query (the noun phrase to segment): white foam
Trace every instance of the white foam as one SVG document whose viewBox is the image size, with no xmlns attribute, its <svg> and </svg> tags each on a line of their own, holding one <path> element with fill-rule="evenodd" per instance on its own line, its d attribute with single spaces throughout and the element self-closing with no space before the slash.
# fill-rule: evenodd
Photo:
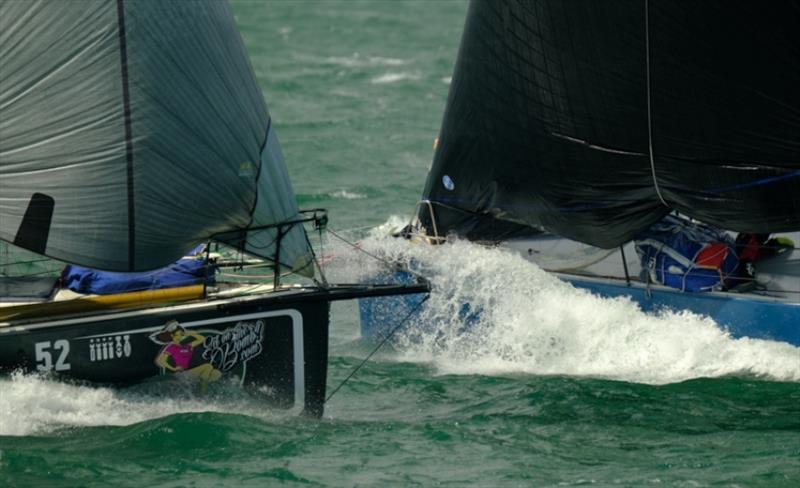
<svg viewBox="0 0 800 488">
<path fill-rule="evenodd" d="M 336 65 L 349 68 L 373 67 L 388 66 L 398 66 L 406 64 L 406 60 L 395 58 L 391 58 L 376 56 L 363 56 L 359 53 L 354 53 L 350 56 L 344 57 L 328 57 L 324 59 L 325 63 Z"/>
<path fill-rule="evenodd" d="M 329 193 L 329 196 L 335 198 L 341 198 L 349 200 L 363 199 L 367 197 L 366 195 L 361 193 L 353 192 L 346 190 L 339 190 Z"/>
<path fill-rule="evenodd" d="M 278 31 L 281 35 L 284 40 L 286 40 L 289 38 L 293 31 L 292 27 L 288 26 L 283 26 L 277 29 Z"/>
<path fill-rule="evenodd" d="M 602 298 L 563 282 L 510 251 L 490 249 L 463 241 L 438 246 L 416 245 L 403 240 L 380 237 L 386 234 L 384 226 L 361 244 L 370 253 L 382 253 L 389 258 L 411 257 L 423 274 L 431 277 L 434 290 L 418 323 L 400 338 L 400 360 L 433 363 L 441 373 L 464 374 L 528 374 L 588 376 L 654 384 L 673 383 L 693 378 L 732 375 L 753 375 L 775 380 L 800 381 L 800 349 L 785 343 L 751 339 L 734 339 L 709 318 L 686 312 L 668 312 L 657 315 L 643 313 L 631 300 Z M 474 326 L 465 333 L 462 307 L 465 302 L 483 311 Z M 359 266 L 361 274 L 376 271 L 366 266 Z M 386 226 L 396 227 L 401 221 L 396 219 Z"/>
<path fill-rule="evenodd" d="M 403 81 L 415 81 L 421 79 L 421 75 L 417 73 L 399 72 L 390 72 L 379 76 L 372 79 L 370 83 L 377 84 L 388 84 L 395 83 Z"/>
<path fill-rule="evenodd" d="M 20 436 L 45 434 L 64 427 L 105 426 L 122 426 L 179 413 L 196 412 L 216 412 L 237 413 L 260 417 L 274 417 L 278 414 L 265 409 L 262 402 L 242 395 L 237 384 L 225 389 L 225 394 L 197 395 L 191 385 L 172 384 L 167 390 L 164 384 L 141 385 L 127 389 L 81 386 L 46 379 L 36 375 L 15 374 L 0 379 L 0 435 Z"/>
</svg>

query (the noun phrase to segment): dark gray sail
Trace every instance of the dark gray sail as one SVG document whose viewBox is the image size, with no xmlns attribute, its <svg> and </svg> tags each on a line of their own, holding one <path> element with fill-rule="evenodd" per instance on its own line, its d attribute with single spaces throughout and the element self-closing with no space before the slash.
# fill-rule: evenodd
<svg viewBox="0 0 800 488">
<path fill-rule="evenodd" d="M 672 210 L 730 230 L 765 233 L 800 229 L 800 90 L 800 9 L 796 2 L 694 2 L 511 0 L 501 2 L 473 0 L 469 10 L 435 157 L 422 198 L 432 201 L 438 234 L 454 233 L 475 240 L 500 240 L 511 234 L 542 229 L 596 246 L 613 247 L 625 242 Z M 418 215 L 430 233 L 433 225 L 426 207 Z"/>
<path fill-rule="evenodd" d="M 243 229 L 299 219 L 297 205 L 267 108 L 226 1 L 91 0 L 79 2 L 23 2 L 2 0 L 0 10 L 0 238 L 51 257 L 96 268 L 123 271 L 151 269 L 173 261 L 200 242 L 223 232 L 251 239 L 246 250 L 273 260 L 280 240 L 280 262 L 288 268 L 308 264 L 309 248 L 303 228 L 297 225 L 278 241 L 276 229 L 259 230 L 247 237 Z"/>
</svg>

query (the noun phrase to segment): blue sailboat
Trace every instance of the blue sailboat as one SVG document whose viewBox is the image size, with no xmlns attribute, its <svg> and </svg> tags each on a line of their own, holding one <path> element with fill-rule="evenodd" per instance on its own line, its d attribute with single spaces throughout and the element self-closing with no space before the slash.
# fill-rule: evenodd
<svg viewBox="0 0 800 488">
<path fill-rule="evenodd" d="M 609 297 L 628 296 L 645 311 L 688 310 L 710 317 L 734 336 L 777 340 L 800 346 L 800 154 L 800 33 L 796 30 L 800 11 L 790 2 L 765 7 L 757 2 L 574 2 L 549 0 L 496 2 L 475 0 L 470 5 L 433 162 L 415 217 L 398 235 L 438 245 L 455 238 L 511 249 L 573 285 Z M 399 309 L 410 310 L 411 298 L 361 301 L 362 333 L 368 337 L 385 335 Z"/>
</svg>

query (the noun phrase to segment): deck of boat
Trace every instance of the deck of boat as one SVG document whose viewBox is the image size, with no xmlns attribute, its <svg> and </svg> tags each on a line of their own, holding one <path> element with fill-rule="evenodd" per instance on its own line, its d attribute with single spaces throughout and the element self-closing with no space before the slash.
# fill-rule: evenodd
<svg viewBox="0 0 800 488">
<path fill-rule="evenodd" d="M 240 284 L 209 288 L 199 285 L 101 295 L 80 294 L 67 289 L 57 289 L 51 297 L 35 299 L 29 298 L 25 300 L 0 302 L 0 327 L 7 326 L 21 320 L 91 313 L 101 311 L 157 307 L 206 299 L 210 300 L 268 293 L 276 290 L 273 284 L 258 283 L 254 284 Z"/>
<path fill-rule="evenodd" d="M 613 282 L 647 284 L 642 277 L 642 265 L 631 241 L 620 249 L 603 249 L 587 245 L 556 236 L 544 234 L 532 237 L 515 239 L 504 242 L 502 246 L 519 253 L 545 270 L 566 276 L 603 279 Z M 800 303 L 800 248 L 796 247 L 757 261 L 754 288 L 741 292 L 718 292 L 729 295 L 734 294 L 756 298 L 770 298 L 792 303 Z M 796 243 L 800 243 L 800 232 L 779 235 L 787 237 Z"/>
</svg>

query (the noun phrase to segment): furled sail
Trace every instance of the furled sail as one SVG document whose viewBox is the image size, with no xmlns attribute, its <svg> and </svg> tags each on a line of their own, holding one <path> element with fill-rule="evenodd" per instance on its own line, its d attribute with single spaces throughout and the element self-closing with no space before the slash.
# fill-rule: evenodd
<svg viewBox="0 0 800 488">
<path fill-rule="evenodd" d="M 470 6 L 439 140 L 423 197 L 432 202 L 439 235 L 451 232 L 473 239 L 503 239 L 492 220 L 544 230 L 607 249 L 625 242 L 672 210 L 727 229 L 763 233 L 800 229 L 800 73 L 800 8 L 796 2 L 655 1 L 635 0 L 609 2 L 546 0 L 510 0 L 501 2 L 474 0 Z M 418 215 L 430 232 L 432 221 L 424 205 Z"/>
<path fill-rule="evenodd" d="M 308 265 L 310 249 L 302 226 L 243 231 L 298 219 L 298 208 L 270 117 L 227 2 L 215 1 L 86 0 L 79 2 L 0 0 L 0 239 L 57 259 L 106 270 L 135 271 L 165 266 L 213 235 L 233 236 L 231 241 L 244 242 L 248 251 L 294 269 Z"/>
</svg>

